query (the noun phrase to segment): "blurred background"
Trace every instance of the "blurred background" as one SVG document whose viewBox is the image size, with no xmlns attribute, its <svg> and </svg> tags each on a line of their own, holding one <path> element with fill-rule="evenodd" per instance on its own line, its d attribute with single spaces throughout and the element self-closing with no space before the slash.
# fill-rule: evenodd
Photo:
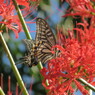
<svg viewBox="0 0 95 95">
<path fill-rule="evenodd" d="M 57 26 L 62 28 L 65 33 L 69 28 L 69 30 L 73 28 L 74 22 L 76 22 L 76 20 L 70 17 L 65 17 L 67 18 L 61 17 L 66 14 L 66 12 L 69 7 L 69 5 L 65 2 L 66 1 L 62 2 L 59 0 L 42 0 L 39 5 L 37 9 L 31 13 L 25 18 L 27 22 L 28 21 L 31 20 L 35 17 L 40 17 L 46 20 L 50 26 L 55 35 L 56 35 L 57 32 L 56 29 Z M 31 94 L 32 95 L 46 95 L 46 93 L 43 86 L 42 87 L 41 80 L 39 70 L 38 71 L 37 66 L 32 66 L 34 67 L 30 68 L 23 64 L 18 64 L 17 67 L 20 73 L 22 78 L 26 85 L 26 87 Z M 15 37 L 14 33 L 11 31 L 7 33 L 5 32 L 4 31 L 3 35 L 6 41 L 9 48 L 16 63 L 18 62 L 19 58 L 23 57 L 25 55 L 26 49 L 25 45 L 22 41 L 22 39 L 26 39 L 24 32 L 20 32 L 19 34 L 19 38 L 17 40 Z M 8 77 L 10 74 L 11 78 L 11 89 L 14 93 L 12 94 L 15 95 L 15 91 L 16 83 L 17 81 L 11 68 L 11 66 L 6 54 L 2 46 L 1 42 L 0 41 L 0 74 L 3 73 L 4 87 L 4 92 L 7 93 L 8 87 Z M 36 30 L 36 26 L 35 22 L 34 24 L 30 23 L 32 24 L 26 24 L 28 25 L 31 32 L 30 32 L 33 39 L 35 39 Z M 80 91 L 78 91 L 74 94 L 78 95 L 81 95 Z M 30 86 L 32 85 L 32 90 L 30 90 Z M 32 70 L 33 72 L 31 72 L 31 68 Z M 31 74 L 33 73 L 33 75 Z"/>
</svg>

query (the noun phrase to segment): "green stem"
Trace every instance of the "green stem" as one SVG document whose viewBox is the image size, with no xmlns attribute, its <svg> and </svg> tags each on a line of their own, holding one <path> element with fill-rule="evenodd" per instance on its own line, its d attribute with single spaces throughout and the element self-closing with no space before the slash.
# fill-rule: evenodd
<svg viewBox="0 0 95 95">
<path fill-rule="evenodd" d="M 0 95 L 5 95 L 5 94 L 0 86 Z"/>
<path fill-rule="evenodd" d="M 12 0 L 16 10 L 20 21 L 22 25 L 22 26 L 27 38 L 30 39 L 32 39 L 28 29 L 24 19 L 22 14 L 16 2 L 16 0 Z"/>
<path fill-rule="evenodd" d="M 93 93 L 91 89 L 90 88 L 89 93 L 90 95 L 94 95 L 91 93 Z"/>
<path fill-rule="evenodd" d="M 14 61 L 12 56 L 5 41 L 3 37 L 1 31 L 0 34 L 0 41 L 2 42 L 4 49 L 5 50 L 7 55 L 9 59 L 13 70 L 19 85 L 22 90 L 23 88 L 23 91 L 24 95 L 29 95 L 22 80 L 17 68 Z"/>
<path fill-rule="evenodd" d="M 13 0 L 14 5 L 17 12 L 19 18 L 21 22 L 22 26 L 27 38 L 30 39 L 32 39 L 29 32 L 26 24 L 21 12 L 16 2 L 16 0 Z M 42 64 L 41 63 L 40 61 L 38 65 L 39 70 L 43 68 Z"/>
<path fill-rule="evenodd" d="M 37 65 L 39 69 L 39 70 L 43 69 L 43 67 L 40 61 L 38 65 Z M 47 87 L 49 84 L 47 79 L 46 82 Z M 43 76 L 40 74 L 42 80 L 43 80 Z"/>
<path fill-rule="evenodd" d="M 22 26 L 27 38 L 30 39 L 32 39 L 29 32 L 26 24 L 21 12 L 16 2 L 16 0 L 12 0 L 14 4 L 16 10 L 19 18 L 21 22 Z M 38 64 L 39 65 L 37 65 L 39 70 L 41 70 L 43 67 L 40 61 Z M 40 73 L 41 79 L 43 79 L 43 77 Z M 48 86 L 49 84 L 48 83 L 48 79 L 46 83 Z M 32 68 L 31 71 L 33 74 Z"/>
<path fill-rule="evenodd" d="M 81 79 L 76 79 L 85 85 L 88 85 L 86 86 L 95 92 L 95 87 L 91 85 L 91 84 L 84 80 L 85 79 L 79 78 Z"/>
</svg>

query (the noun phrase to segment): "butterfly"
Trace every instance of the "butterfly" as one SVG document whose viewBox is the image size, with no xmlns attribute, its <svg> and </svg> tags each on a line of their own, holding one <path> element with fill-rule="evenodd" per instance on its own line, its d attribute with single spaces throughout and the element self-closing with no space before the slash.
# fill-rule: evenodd
<svg viewBox="0 0 95 95">
<path fill-rule="evenodd" d="M 52 46 L 56 45 L 56 39 L 53 33 L 48 24 L 45 20 L 41 18 L 37 18 L 36 21 L 36 35 L 35 40 L 25 39 L 23 40 L 26 45 L 27 49 L 27 53 L 24 57 L 20 58 L 23 62 L 21 63 L 26 64 L 30 67 L 34 66 L 32 65 L 37 65 L 38 63 L 38 62 L 42 61 L 40 62 L 45 63 L 47 62 L 53 58 L 57 57 L 56 56 L 56 54 L 54 54 L 51 52 Z"/>
</svg>

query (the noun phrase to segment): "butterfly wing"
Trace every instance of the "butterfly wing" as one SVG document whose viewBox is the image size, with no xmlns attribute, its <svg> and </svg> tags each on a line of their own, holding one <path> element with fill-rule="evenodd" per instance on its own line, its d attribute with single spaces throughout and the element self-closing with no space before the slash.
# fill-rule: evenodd
<svg viewBox="0 0 95 95">
<path fill-rule="evenodd" d="M 48 24 L 44 19 L 38 18 L 37 19 L 36 23 L 37 25 L 36 24 L 37 28 L 36 26 L 37 31 L 36 38 L 36 42 L 41 41 L 42 41 L 42 43 L 38 49 L 37 54 L 37 56 L 38 60 L 42 62 L 42 63 L 46 63 L 48 60 L 52 59 L 55 55 L 51 53 L 51 49 L 53 45 L 54 46 L 56 44 L 56 40 L 54 35 Z"/>
<path fill-rule="evenodd" d="M 54 58 L 55 55 L 51 53 L 51 49 L 53 45 L 54 46 L 56 44 L 56 40 L 54 35 L 49 26 L 45 20 L 40 18 L 37 18 L 36 24 L 38 25 L 36 25 L 37 31 L 35 41 L 27 39 L 25 39 L 23 40 L 26 45 L 28 51 L 27 55 L 26 55 L 20 59 L 24 62 L 21 63 L 26 64 L 30 67 L 37 64 L 39 60 L 40 61 L 43 63 L 45 63 L 51 59 Z"/>
<path fill-rule="evenodd" d="M 45 20 L 41 18 L 37 18 L 36 23 L 36 27 L 37 31 L 36 36 L 36 42 L 42 40 L 40 41 L 47 42 L 49 42 L 47 43 L 51 45 L 49 46 L 55 45 L 56 44 L 56 40 L 54 35 L 48 24 Z"/>
<path fill-rule="evenodd" d="M 32 65 L 37 65 L 38 62 L 34 55 L 34 51 L 32 51 L 36 49 L 34 49 L 36 45 L 35 46 L 35 41 L 30 39 L 23 39 L 23 41 L 25 44 L 27 48 L 27 52 L 26 52 L 25 56 L 19 59 L 19 63 L 17 63 L 17 64 L 21 63 L 19 64 L 25 64 L 29 66 L 30 67 L 34 66 Z"/>
<path fill-rule="evenodd" d="M 19 63 L 21 64 L 25 64 L 29 66 L 30 67 L 34 66 L 32 65 L 37 65 L 38 63 L 38 62 L 33 55 L 31 55 L 28 51 L 28 54 L 21 58 L 20 57 L 20 62 Z M 17 62 L 17 64 L 18 64 L 18 63 Z"/>
<path fill-rule="evenodd" d="M 23 39 L 23 41 L 26 45 L 27 49 L 27 51 L 31 53 L 31 49 L 32 49 L 35 43 L 35 41 L 31 39 Z"/>
</svg>

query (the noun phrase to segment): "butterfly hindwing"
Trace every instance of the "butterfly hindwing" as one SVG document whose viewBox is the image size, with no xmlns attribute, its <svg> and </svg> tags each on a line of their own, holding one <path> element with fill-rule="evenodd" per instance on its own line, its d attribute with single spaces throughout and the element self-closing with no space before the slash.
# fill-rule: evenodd
<svg viewBox="0 0 95 95">
<path fill-rule="evenodd" d="M 31 39 L 23 39 L 23 41 L 26 45 L 26 47 L 29 53 L 30 51 L 31 53 L 31 50 L 33 47 L 35 43 L 36 42 Z"/>
<path fill-rule="evenodd" d="M 37 41 L 42 40 L 40 41 L 46 42 L 51 45 L 51 46 L 56 44 L 56 40 L 54 35 L 48 24 L 44 19 L 38 18 L 37 17 L 36 26 L 37 26 L 36 29 L 37 29 L 36 40 Z"/>
</svg>

